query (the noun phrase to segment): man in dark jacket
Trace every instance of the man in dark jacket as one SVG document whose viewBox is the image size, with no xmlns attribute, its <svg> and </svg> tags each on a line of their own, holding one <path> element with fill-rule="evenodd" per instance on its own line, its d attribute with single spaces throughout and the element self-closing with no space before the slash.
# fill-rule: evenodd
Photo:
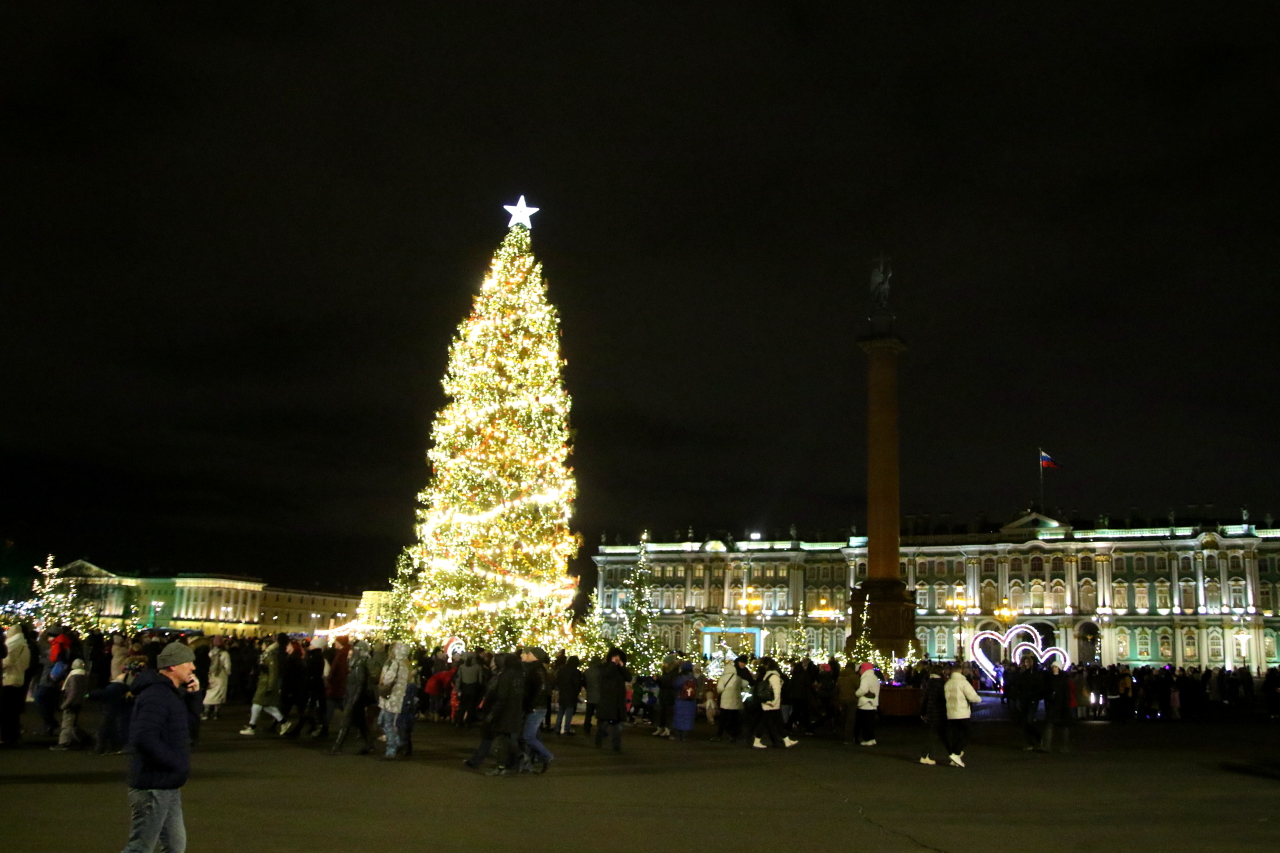
<svg viewBox="0 0 1280 853">
<path fill-rule="evenodd" d="M 583 676 L 579 666 L 579 657 L 571 656 L 560 666 L 556 673 L 556 687 L 559 698 L 559 712 L 556 728 L 557 733 L 564 735 L 573 735 L 572 721 L 577 708 L 577 700 L 583 685 Z"/>
<path fill-rule="evenodd" d="M 129 840 L 123 853 L 151 853 L 159 842 L 168 853 L 184 853 L 186 846 L 186 834 L 182 811 L 181 790 L 189 774 L 190 743 L 198 731 L 203 696 L 199 682 L 194 678 L 195 656 L 190 648 L 175 641 L 164 647 L 157 657 L 158 670 L 145 670 L 134 681 L 131 689 L 136 698 L 130 728 L 131 761 L 128 775 L 129 799 L 132 813 Z"/>
<path fill-rule="evenodd" d="M 627 715 L 626 688 L 631 679 L 631 674 L 626 668 L 625 654 L 617 648 L 611 648 L 607 656 L 607 661 L 600 671 L 600 702 L 596 709 L 598 724 L 595 739 L 595 746 L 601 748 L 607 729 L 611 737 L 614 752 L 621 752 L 622 724 Z"/>
<path fill-rule="evenodd" d="M 524 713 L 523 740 L 525 749 L 531 758 L 542 761 L 542 771 L 555 758 L 540 740 L 539 735 L 540 729 L 547 714 L 547 705 L 550 693 L 549 676 L 546 666 L 551 659 L 544 649 L 535 646 L 524 649 L 521 654 L 521 659 L 524 669 Z"/>
<path fill-rule="evenodd" d="M 499 766 L 487 775 L 502 776 L 508 774 L 509 770 L 518 770 L 521 757 L 518 741 L 524 725 L 524 705 L 525 675 L 519 654 L 508 654 L 505 658 L 502 668 L 493 680 L 484 701 L 484 712 L 485 724 L 482 734 L 483 740 L 480 748 L 472 758 L 471 766 L 479 766 L 495 740 L 499 741 Z"/>
<path fill-rule="evenodd" d="M 922 703 L 920 714 L 925 726 L 922 753 L 919 760 L 921 764 L 933 765 L 938 761 L 934 756 L 942 757 L 950 754 L 945 735 L 947 721 L 944 672 L 940 666 L 934 665 L 930 670 L 924 685 Z"/>
</svg>

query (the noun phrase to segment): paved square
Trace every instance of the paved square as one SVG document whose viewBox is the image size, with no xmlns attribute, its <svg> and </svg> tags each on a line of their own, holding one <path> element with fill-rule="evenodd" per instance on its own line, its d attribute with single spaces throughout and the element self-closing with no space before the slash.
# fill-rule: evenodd
<svg viewBox="0 0 1280 853">
<path fill-rule="evenodd" d="M 833 741 L 808 737 L 795 749 L 762 751 L 707 742 L 705 729 L 686 745 L 650 737 L 646 728 L 627 729 L 622 755 L 592 748 L 586 737 L 546 738 L 557 759 L 546 775 L 488 779 L 461 766 L 477 740 L 475 733 L 437 724 L 417 724 L 414 756 L 407 762 L 385 763 L 369 757 L 327 755 L 314 741 L 239 736 L 244 709 L 230 707 L 218 723 L 207 724 L 184 796 L 191 851 L 323 852 L 328 851 L 492 850 L 499 851 L 699 850 L 752 851 L 1127 851 L 1274 851 L 1280 843 L 1280 779 L 1265 772 L 1280 755 L 1280 727 L 1259 722 L 1221 725 L 1085 723 L 1076 727 L 1072 755 L 1024 753 L 1010 724 L 977 722 L 965 770 L 916 763 L 919 730 L 906 722 L 882 724 L 876 748 L 844 747 Z M 22 853 L 120 851 L 128 828 L 122 757 L 28 747 L 0 754 L 3 849 Z"/>
</svg>

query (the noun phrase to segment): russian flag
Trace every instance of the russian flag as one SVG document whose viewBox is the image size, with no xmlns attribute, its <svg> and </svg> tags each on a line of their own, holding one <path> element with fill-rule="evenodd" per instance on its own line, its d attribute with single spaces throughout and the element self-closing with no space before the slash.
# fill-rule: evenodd
<svg viewBox="0 0 1280 853">
<path fill-rule="evenodd" d="M 1061 466 L 1052 459 L 1048 454 L 1041 450 L 1039 455 L 1040 465 L 1041 468 L 1060 468 Z"/>
</svg>

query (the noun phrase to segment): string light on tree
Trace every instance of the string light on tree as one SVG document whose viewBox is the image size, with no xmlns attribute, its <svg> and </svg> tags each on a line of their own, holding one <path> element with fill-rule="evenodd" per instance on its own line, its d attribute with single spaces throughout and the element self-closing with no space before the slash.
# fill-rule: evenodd
<svg viewBox="0 0 1280 853">
<path fill-rule="evenodd" d="M 649 533 L 642 533 L 637 564 L 628 574 L 623 583 L 624 591 L 621 609 L 622 621 L 617 634 L 617 644 L 628 655 L 628 664 L 636 673 L 655 674 L 659 671 L 663 651 L 655 634 L 653 620 L 653 577 L 648 554 Z"/>
<path fill-rule="evenodd" d="M 436 414 L 428 456 L 432 471 L 428 486 L 420 493 L 416 544 L 406 549 L 393 583 L 390 635 L 423 641 L 459 637 L 471 648 L 506 648 L 523 642 L 562 647 L 571 639 L 569 608 L 575 589 L 566 569 L 579 544 L 569 525 L 576 487 L 568 462 L 570 399 L 563 385 L 558 312 L 548 301 L 541 267 L 531 251 L 531 215 L 537 211 L 521 199 L 506 208 L 511 215 L 509 229 L 474 300 L 470 316 L 460 324 L 450 348 L 448 368 L 442 383 L 449 402 Z"/>
</svg>

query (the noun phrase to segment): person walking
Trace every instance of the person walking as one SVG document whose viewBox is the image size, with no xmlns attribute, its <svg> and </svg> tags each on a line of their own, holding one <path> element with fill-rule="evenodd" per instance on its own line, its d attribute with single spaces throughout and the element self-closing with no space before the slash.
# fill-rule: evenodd
<svg viewBox="0 0 1280 853">
<path fill-rule="evenodd" d="M 31 651 L 21 625 L 15 623 L 6 629 L 4 642 L 6 654 L 0 665 L 0 725 L 0 745 L 11 748 L 17 746 L 21 739 L 21 717 L 26 698 L 26 674 L 31 665 Z"/>
<path fill-rule="evenodd" d="M 398 725 L 410 682 L 410 665 L 408 661 L 408 646 L 404 643 L 398 642 L 392 645 L 390 660 L 383 666 L 378 683 L 378 705 L 380 710 L 378 724 L 385 734 L 386 740 L 385 760 L 394 760 L 401 742 L 401 730 Z"/>
<path fill-rule="evenodd" d="M 655 716 L 656 727 L 652 736 L 672 736 L 670 728 L 676 693 L 674 684 L 677 674 L 675 660 L 666 660 L 662 665 L 661 673 L 657 679 L 658 687 L 658 698 Z"/>
<path fill-rule="evenodd" d="M 578 698 L 583 686 L 583 675 L 580 669 L 580 662 L 578 656 L 570 656 L 558 669 L 555 676 L 557 693 L 559 698 L 559 711 L 555 727 L 558 734 L 572 736 L 574 733 L 572 723 L 577 708 Z"/>
<path fill-rule="evenodd" d="M 190 769 L 190 744 L 198 732 L 202 700 L 199 683 L 193 676 L 196 656 L 188 646 L 175 642 L 164 647 L 157 657 L 157 669 L 143 670 L 130 687 L 136 698 L 130 728 L 129 745 L 132 753 L 128 775 L 128 795 L 131 811 L 129 839 L 122 853 L 153 853 L 158 842 L 166 853 L 185 853 L 187 839 L 182 807 L 181 789 L 186 783 Z"/>
<path fill-rule="evenodd" d="M 697 714 L 698 680 L 693 671 L 693 664 L 687 661 L 680 664 L 679 673 L 674 680 L 674 704 L 672 722 L 675 732 L 673 739 L 681 741 L 686 740 L 693 729 Z"/>
<path fill-rule="evenodd" d="M 765 749 L 769 746 L 791 748 L 799 742 L 784 735 L 781 709 L 783 685 L 781 673 L 775 660 L 770 657 L 760 658 L 760 665 L 753 694 L 759 704 L 761 715 L 754 732 L 753 748 Z M 764 744 L 761 734 L 769 737 L 770 743 Z"/>
<path fill-rule="evenodd" d="M 202 719 L 218 719 L 220 708 L 226 701 L 232 665 L 230 655 L 224 647 L 222 637 L 213 637 L 209 652 L 208 684 L 204 699 Z"/>
<path fill-rule="evenodd" d="M 476 751 L 464 764 L 478 770 L 496 743 L 499 747 L 498 766 L 485 775 L 492 776 L 506 776 L 514 769 L 517 773 L 522 762 L 518 741 L 524 726 L 524 693 L 525 675 L 520 655 L 506 654 L 495 658 L 495 664 L 501 667 L 489 683 L 482 705 L 482 717 L 481 742 Z"/>
<path fill-rule="evenodd" d="M 251 736 L 256 734 L 256 726 L 260 716 L 264 711 L 274 719 L 276 726 L 283 721 L 283 716 L 279 708 L 281 692 L 280 679 L 281 659 L 288 637 L 282 633 L 277 636 L 274 642 L 266 646 L 259 659 L 259 670 L 257 683 L 251 706 L 251 714 L 248 724 L 240 730 L 241 735 Z"/>
<path fill-rule="evenodd" d="M 837 685 L 842 723 L 842 737 L 841 741 L 843 745 L 853 745 L 857 726 L 858 692 L 861 682 L 861 675 L 853 665 L 844 667 L 838 679 Z"/>
<path fill-rule="evenodd" d="M 875 670 L 875 665 L 870 662 L 863 662 L 859 668 L 859 685 L 855 693 L 857 705 L 853 737 L 862 747 L 876 746 L 875 727 L 878 711 L 880 688 L 880 682 Z"/>
<path fill-rule="evenodd" d="M 366 717 L 366 709 L 372 700 L 368 687 L 368 668 L 370 657 L 370 647 L 367 641 L 359 640 L 352 645 L 350 654 L 346 660 L 345 682 L 343 691 L 341 717 L 334 743 L 330 749 L 330 754 L 340 755 L 349 731 L 353 726 L 361 736 L 363 742 L 359 754 L 364 755 L 373 751 L 373 744 Z"/>
<path fill-rule="evenodd" d="M 524 716 L 522 737 L 526 756 L 532 761 L 541 763 L 541 773 L 545 770 L 554 757 L 540 740 L 540 730 L 547 713 L 546 706 L 550 691 L 547 665 L 551 659 L 544 649 L 535 646 L 522 650 L 521 657 L 524 672 L 523 695 Z"/>
<path fill-rule="evenodd" d="M 322 634 L 312 640 L 304 655 L 305 689 L 305 703 L 299 727 L 305 725 L 306 733 L 314 739 L 327 738 L 329 733 L 327 712 L 326 679 L 330 665 L 326 655 L 328 648 L 328 638 Z"/>
<path fill-rule="evenodd" d="M 951 766 L 965 767 L 963 756 L 968 737 L 971 706 L 982 702 L 980 698 L 961 669 L 957 667 L 952 672 L 944 687 L 946 706 L 948 745 L 951 751 L 949 755 Z"/>
<path fill-rule="evenodd" d="M 136 668 L 127 666 L 104 687 L 90 693 L 88 698 L 100 702 L 102 707 L 102 717 L 95 741 L 94 750 L 96 754 L 119 754 L 123 752 L 127 742 L 131 709 L 130 690 L 126 680 L 135 674 Z"/>
<path fill-rule="evenodd" d="M 60 705 L 61 717 L 61 724 L 58 742 L 49 749 L 58 751 L 83 748 L 89 736 L 78 725 L 79 715 L 90 687 L 85 661 L 78 658 L 73 661 L 69 672 L 63 681 L 62 696 Z"/>
<path fill-rule="evenodd" d="M 468 726 L 475 722 L 477 716 L 479 704 L 484 692 L 485 676 L 484 668 L 475 652 L 467 652 L 457 670 L 455 680 L 459 703 L 458 711 L 453 723 L 459 726 Z"/>
<path fill-rule="evenodd" d="M 610 736 L 614 752 L 621 752 L 622 726 L 627 716 L 627 704 L 626 699 L 627 687 L 632 677 L 626 666 L 626 655 L 616 647 L 609 650 L 606 663 L 601 667 L 599 677 L 599 702 L 595 709 L 598 723 L 594 744 L 598 748 L 602 746 L 606 733 Z"/>
<path fill-rule="evenodd" d="M 923 686 L 920 715 L 925 727 L 921 756 L 919 762 L 926 765 L 936 765 L 937 761 L 951 752 L 947 745 L 946 731 L 947 719 L 944 672 L 940 666 L 934 665 L 929 667 L 928 673 Z"/>
<path fill-rule="evenodd" d="M 1073 722 L 1072 704 L 1073 688 L 1068 675 L 1062 669 L 1059 662 L 1054 660 L 1045 679 L 1045 700 L 1046 722 L 1041 749 L 1046 752 L 1052 752 L 1056 730 L 1061 732 L 1060 751 L 1066 754 L 1069 750 L 1070 728 Z"/>
<path fill-rule="evenodd" d="M 741 656 L 735 662 L 725 667 L 717 683 L 717 690 L 719 697 L 719 711 L 716 721 L 717 730 L 713 740 L 719 741 L 727 735 L 730 742 L 736 741 L 742 734 L 742 714 L 743 700 L 742 695 L 747 686 L 741 675 L 741 665 L 745 663 L 745 657 Z"/>
<path fill-rule="evenodd" d="M 592 729 L 592 721 L 596 714 L 600 701 L 600 676 L 607 663 L 597 657 L 589 662 L 583 674 L 583 679 L 585 691 L 585 701 L 583 728 L 586 735 L 591 735 Z"/>
</svg>

